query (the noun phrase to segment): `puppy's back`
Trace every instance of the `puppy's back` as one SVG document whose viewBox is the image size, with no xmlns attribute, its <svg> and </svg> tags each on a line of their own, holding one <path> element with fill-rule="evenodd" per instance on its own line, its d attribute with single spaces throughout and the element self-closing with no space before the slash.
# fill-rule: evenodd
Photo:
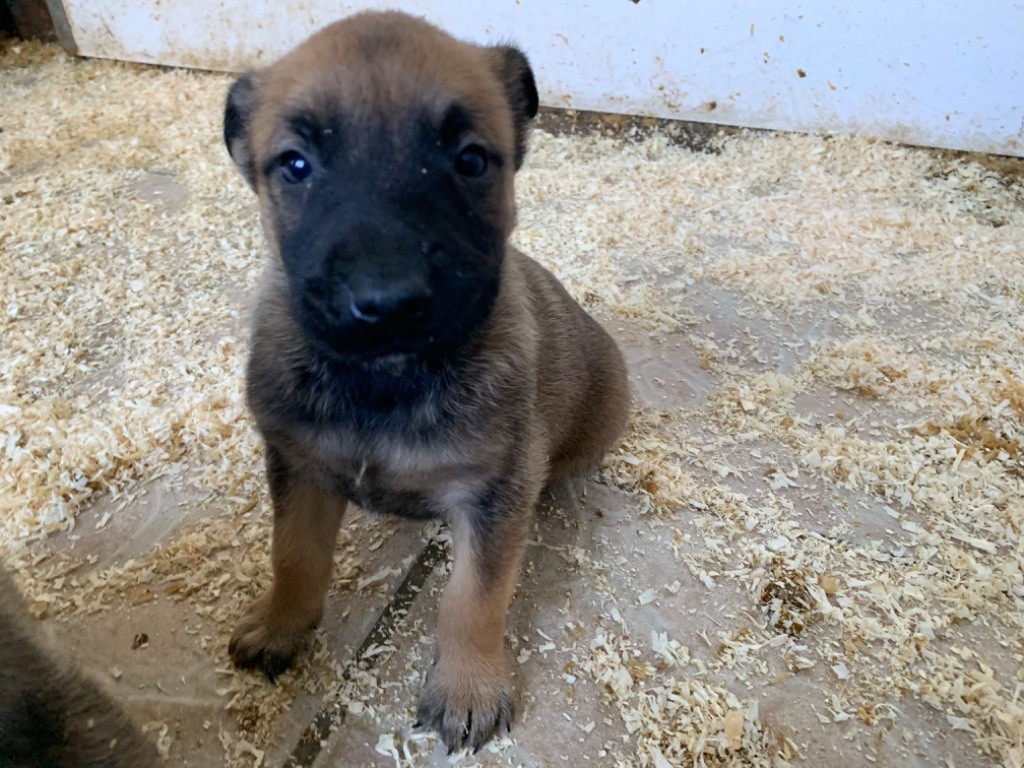
<svg viewBox="0 0 1024 768">
<path fill-rule="evenodd" d="M 122 709 L 112 701 L 93 683 L 71 669 L 62 669 L 41 646 L 28 618 L 17 588 L 8 574 L 0 570 L 0 768 L 145 768 L 155 765 L 155 750 L 132 725 Z"/>
</svg>

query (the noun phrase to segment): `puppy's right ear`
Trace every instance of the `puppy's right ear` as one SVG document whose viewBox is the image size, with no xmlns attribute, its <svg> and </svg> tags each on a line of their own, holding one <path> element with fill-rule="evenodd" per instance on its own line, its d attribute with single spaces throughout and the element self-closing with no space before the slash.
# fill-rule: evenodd
<svg viewBox="0 0 1024 768">
<path fill-rule="evenodd" d="M 225 143 L 231 157 L 250 186 L 255 190 L 256 184 L 255 160 L 250 141 L 251 119 L 257 104 L 255 73 L 250 72 L 240 75 L 229 89 L 225 107 L 223 131 Z"/>
</svg>

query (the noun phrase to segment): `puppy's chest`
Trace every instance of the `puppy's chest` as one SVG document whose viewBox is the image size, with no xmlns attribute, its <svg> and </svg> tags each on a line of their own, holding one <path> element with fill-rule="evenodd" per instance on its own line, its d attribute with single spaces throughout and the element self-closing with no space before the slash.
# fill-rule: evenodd
<svg viewBox="0 0 1024 768">
<path fill-rule="evenodd" d="M 368 511 L 422 519 L 442 516 L 453 511 L 454 507 L 472 503 L 476 488 L 484 485 L 483 471 L 474 462 L 448 446 L 419 444 L 394 439 L 374 444 L 358 443 L 341 435 L 328 433 L 317 436 L 313 444 L 318 462 L 338 491 L 350 501 Z"/>
</svg>

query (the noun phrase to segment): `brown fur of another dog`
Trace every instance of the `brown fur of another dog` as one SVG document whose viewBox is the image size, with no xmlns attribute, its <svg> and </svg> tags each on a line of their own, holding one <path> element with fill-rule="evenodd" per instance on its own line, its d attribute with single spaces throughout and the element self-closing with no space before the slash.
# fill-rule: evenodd
<svg viewBox="0 0 1024 768">
<path fill-rule="evenodd" d="M 624 361 L 616 345 L 547 270 L 506 243 L 515 223 L 513 178 L 524 157 L 529 120 L 537 113 L 537 95 L 529 65 L 517 48 L 472 46 L 407 15 L 366 13 L 328 27 L 274 65 L 239 78 L 228 97 L 224 136 L 233 159 L 259 197 L 264 228 L 274 252 L 258 299 L 247 382 L 249 402 L 264 438 L 274 514 L 272 588 L 246 615 L 229 644 L 235 664 L 261 668 L 272 677 L 288 666 L 322 615 L 336 536 L 347 501 L 374 511 L 449 522 L 455 565 L 439 606 L 437 660 L 427 679 L 418 710 L 420 722 L 436 729 L 449 748 L 478 747 L 513 718 L 510 673 L 503 640 L 507 613 L 534 508 L 544 484 L 581 478 L 597 467 L 626 425 L 630 401 Z M 359 285 L 368 285 L 371 302 L 363 305 Z M 415 281 L 405 294 L 393 286 Z"/>
<path fill-rule="evenodd" d="M 16 586 L 7 574 L 0 569 L 0 768 L 143 768 L 156 765 L 156 750 L 138 732 L 120 707 L 108 698 L 98 686 L 44 648 L 27 614 Z"/>
</svg>

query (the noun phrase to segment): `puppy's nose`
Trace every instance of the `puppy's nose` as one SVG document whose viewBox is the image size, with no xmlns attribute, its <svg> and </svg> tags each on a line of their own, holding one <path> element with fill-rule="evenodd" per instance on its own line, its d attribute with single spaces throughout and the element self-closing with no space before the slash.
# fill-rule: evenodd
<svg viewBox="0 0 1024 768">
<path fill-rule="evenodd" d="M 429 287 L 421 281 L 398 281 L 379 286 L 370 286 L 353 290 L 350 305 L 350 311 L 353 317 L 361 323 L 372 324 L 382 321 L 410 321 L 423 318 L 429 310 L 432 296 Z"/>
</svg>

